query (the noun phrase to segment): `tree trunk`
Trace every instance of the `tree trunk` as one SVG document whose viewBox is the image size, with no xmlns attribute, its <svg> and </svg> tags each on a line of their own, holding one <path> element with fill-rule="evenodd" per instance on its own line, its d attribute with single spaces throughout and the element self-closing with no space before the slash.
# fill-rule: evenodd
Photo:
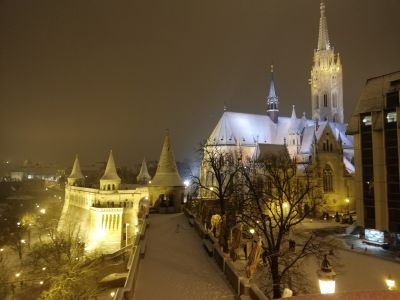
<svg viewBox="0 0 400 300">
<path fill-rule="evenodd" d="M 281 280 L 279 272 L 279 267 L 278 258 L 276 257 L 272 257 L 271 262 L 271 267 L 270 265 L 272 281 L 273 285 L 273 299 L 276 299 L 281 298 L 281 290 L 280 286 Z"/>
</svg>

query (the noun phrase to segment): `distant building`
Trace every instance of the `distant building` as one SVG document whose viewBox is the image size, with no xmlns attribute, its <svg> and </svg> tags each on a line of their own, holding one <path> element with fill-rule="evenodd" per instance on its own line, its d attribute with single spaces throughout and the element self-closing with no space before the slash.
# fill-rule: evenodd
<svg viewBox="0 0 400 300">
<path fill-rule="evenodd" d="M 346 212 L 355 206 L 352 196 L 354 166 L 353 159 L 354 154 L 352 137 L 345 134 L 347 125 L 343 123 L 343 101 L 342 66 L 339 55 L 335 53 L 329 41 L 327 23 L 324 3 L 321 2 L 319 32 L 317 48 L 314 52 L 314 56 L 310 82 L 311 90 L 312 119 L 307 119 L 304 112 L 301 118 L 297 117 L 294 104 L 290 118 L 279 116 L 279 101 L 276 90 L 273 70 L 271 66 L 271 77 L 268 95 L 266 99 L 266 114 L 251 114 L 225 111 L 207 140 L 207 147 L 217 147 L 226 151 L 233 151 L 239 147 L 245 157 L 256 159 L 264 151 L 268 152 L 275 145 L 281 145 L 285 146 L 291 157 L 299 163 L 299 167 L 310 164 L 318 170 L 316 174 L 323 188 L 325 202 L 323 210 L 327 212 Z M 201 178 L 209 187 L 214 185 L 214 177 L 204 159 L 201 169 Z M 202 196 L 210 196 L 211 192 Z"/>
<path fill-rule="evenodd" d="M 180 211 L 184 191 L 184 187 L 177 170 L 170 141 L 170 135 L 166 135 L 156 174 L 151 182 L 146 181 L 141 184 L 122 184 L 116 168 L 113 153 L 110 152 L 105 171 L 96 187 L 85 185 L 85 177 L 82 173 L 78 157 L 76 158 L 65 189 L 65 201 L 58 227 L 59 231 L 73 230 L 79 234 L 84 242 L 87 250 L 92 250 L 96 249 L 105 252 L 112 252 L 131 242 L 136 230 L 139 218 L 146 214 L 149 206 L 165 206 L 170 211 Z M 148 174 L 145 159 L 142 166 L 141 178 L 147 179 Z"/>
<path fill-rule="evenodd" d="M 400 234 L 400 181 L 399 177 L 400 155 L 400 142 L 399 111 L 400 71 L 368 79 L 356 106 L 347 131 L 354 136 L 355 164 L 356 168 L 355 177 L 355 188 L 358 222 L 363 226 Z"/>
</svg>

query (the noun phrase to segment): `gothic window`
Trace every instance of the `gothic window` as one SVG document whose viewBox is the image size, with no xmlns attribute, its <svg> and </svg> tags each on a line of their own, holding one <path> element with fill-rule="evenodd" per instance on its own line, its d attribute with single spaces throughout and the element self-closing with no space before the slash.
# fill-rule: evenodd
<svg viewBox="0 0 400 300">
<path fill-rule="evenodd" d="M 328 95 L 326 94 L 325 93 L 323 97 L 324 101 L 324 107 L 327 107 L 328 105 Z"/>
<path fill-rule="evenodd" d="M 328 165 L 326 165 L 323 171 L 323 184 L 324 192 L 333 192 L 333 172 L 330 166 Z"/>
<path fill-rule="evenodd" d="M 319 107 L 319 97 L 317 94 L 315 97 L 315 108 L 318 109 Z"/>
<path fill-rule="evenodd" d="M 333 93 L 332 96 L 332 105 L 335 109 L 337 106 L 337 97 L 336 93 Z"/>
</svg>

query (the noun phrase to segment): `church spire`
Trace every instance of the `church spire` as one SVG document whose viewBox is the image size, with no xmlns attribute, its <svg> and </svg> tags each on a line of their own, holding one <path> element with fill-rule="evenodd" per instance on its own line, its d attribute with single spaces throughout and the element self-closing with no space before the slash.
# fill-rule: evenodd
<svg viewBox="0 0 400 300">
<path fill-rule="evenodd" d="M 78 155 L 76 154 L 75 160 L 73 166 L 71 173 L 67 179 L 69 185 L 74 185 L 78 182 L 84 180 L 84 177 L 81 171 Z"/>
<path fill-rule="evenodd" d="M 320 20 L 319 29 L 318 46 L 317 50 L 329 50 L 330 48 L 330 44 L 329 40 L 327 22 L 325 14 L 325 5 L 323 1 L 322 1 L 320 5 Z"/>
<path fill-rule="evenodd" d="M 271 71 L 270 69 L 271 75 L 269 93 L 267 97 L 267 113 L 268 115 L 274 123 L 278 123 L 279 110 L 279 106 L 278 108 L 279 101 L 277 96 L 276 93 L 274 81 L 274 69 L 272 64 L 271 67 Z"/>
</svg>

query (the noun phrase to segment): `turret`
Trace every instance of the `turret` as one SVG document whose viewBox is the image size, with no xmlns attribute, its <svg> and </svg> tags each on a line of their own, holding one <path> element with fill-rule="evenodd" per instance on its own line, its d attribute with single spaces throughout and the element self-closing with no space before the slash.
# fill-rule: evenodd
<svg viewBox="0 0 400 300">
<path fill-rule="evenodd" d="M 266 100 L 267 102 L 267 114 L 274 123 L 278 123 L 279 111 L 279 102 L 278 98 L 276 94 L 273 73 L 274 75 L 273 65 L 271 65 L 271 77 L 270 84 L 269 93 Z"/>
<path fill-rule="evenodd" d="M 71 173 L 67 179 L 68 185 L 73 186 L 83 185 L 85 177 L 83 175 L 81 171 L 78 155 L 76 154 L 75 160 L 73 166 Z"/>
<path fill-rule="evenodd" d="M 167 133 L 165 137 L 164 142 L 159 161 L 156 172 L 151 184 L 154 186 L 183 186 L 182 180 L 178 172 L 173 152 L 171 145 L 169 133 Z"/>
<path fill-rule="evenodd" d="M 290 123 L 288 131 L 288 135 L 287 148 L 289 153 L 292 158 L 295 158 L 299 151 L 300 147 L 300 138 L 299 121 L 297 118 L 295 110 L 295 106 L 293 105 L 291 118 L 290 119 Z"/>
<path fill-rule="evenodd" d="M 113 156 L 112 150 L 111 149 L 109 156 L 106 168 L 103 176 L 101 177 L 100 182 L 100 189 L 103 190 L 118 190 L 121 183 L 121 180 L 117 173 Z"/>
<path fill-rule="evenodd" d="M 137 177 L 137 182 L 141 184 L 147 184 L 150 180 L 151 178 L 148 172 L 147 164 L 146 163 L 146 159 L 144 158 L 142 162 L 141 168 L 139 173 Z"/>
</svg>

